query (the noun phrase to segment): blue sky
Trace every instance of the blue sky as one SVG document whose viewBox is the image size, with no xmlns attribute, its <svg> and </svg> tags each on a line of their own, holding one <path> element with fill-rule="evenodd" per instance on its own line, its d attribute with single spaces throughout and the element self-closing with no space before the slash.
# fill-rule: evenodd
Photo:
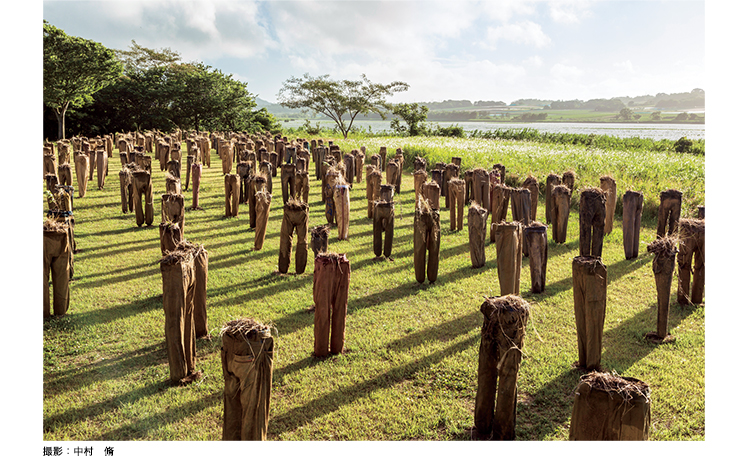
<svg viewBox="0 0 750 460">
<path fill-rule="evenodd" d="M 411 89 L 392 98 L 393 102 L 440 101 L 447 99 L 500 100 L 509 103 L 521 97 L 558 100 L 604 98 L 687 91 L 705 87 L 705 3 L 701 1 L 608 0 L 592 1 L 382 1 L 74 1 L 43 1 L 43 18 L 70 34 L 94 40 L 110 48 L 127 49 L 132 41 L 150 48 L 169 48 L 180 53 L 184 61 L 201 61 L 247 83 L 249 91 L 273 103 L 284 80 L 293 76 L 330 74 L 333 79 L 356 78 L 363 73 L 375 82 L 406 81 Z"/>
</svg>

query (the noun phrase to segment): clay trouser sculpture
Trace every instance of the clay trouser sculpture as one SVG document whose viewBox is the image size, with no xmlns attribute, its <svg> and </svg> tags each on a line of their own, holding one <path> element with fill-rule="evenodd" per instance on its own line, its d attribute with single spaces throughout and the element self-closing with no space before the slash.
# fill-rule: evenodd
<svg viewBox="0 0 750 460">
<path fill-rule="evenodd" d="M 308 207 L 308 204 L 294 200 L 290 200 L 282 207 L 284 209 L 280 233 L 280 245 L 278 266 L 280 274 L 287 273 L 289 269 L 293 234 L 296 230 L 297 236 L 297 243 L 295 251 L 295 265 L 296 273 L 300 274 L 304 273 L 307 260 Z"/>
<path fill-rule="evenodd" d="M 299 200 L 308 203 L 309 197 L 309 175 L 308 171 L 296 171 L 294 179 L 294 197 Z"/>
<path fill-rule="evenodd" d="M 208 265 L 208 253 L 202 245 L 193 245 L 195 280 L 194 303 L 194 313 L 195 335 L 199 338 L 211 338 L 208 331 L 207 310 L 207 287 Z"/>
<path fill-rule="evenodd" d="M 567 186 L 569 190 L 573 191 L 575 182 L 576 176 L 574 172 L 569 170 L 564 173 L 563 172 L 562 180 L 562 184 Z"/>
<path fill-rule="evenodd" d="M 436 168 L 431 170 L 430 173 L 431 182 L 437 184 L 441 192 L 438 197 L 442 196 L 445 194 L 442 192 L 444 189 L 443 182 L 444 184 L 444 170 L 437 167 L 445 163 L 437 163 Z M 439 203 L 432 203 L 433 208 L 436 204 L 439 209 Z"/>
<path fill-rule="evenodd" d="M 386 165 L 386 183 L 394 186 L 394 189 L 396 189 L 398 184 L 399 174 L 399 163 L 394 160 L 390 160 Z"/>
<path fill-rule="evenodd" d="M 338 232 L 338 240 L 348 240 L 349 222 L 350 218 L 349 214 L 350 210 L 349 186 L 345 184 L 341 184 L 334 187 L 334 196 L 336 215 L 336 220 Z"/>
<path fill-rule="evenodd" d="M 530 191 L 530 204 L 529 221 L 536 221 L 537 216 L 537 212 L 539 191 L 539 187 L 537 179 L 533 176 L 529 176 L 523 183 L 521 187 Z"/>
<path fill-rule="evenodd" d="M 431 208 L 428 203 L 421 199 L 415 211 L 414 224 L 414 261 L 416 281 L 421 284 L 425 281 L 425 267 L 428 281 L 433 284 L 437 278 L 439 263 L 440 235 L 440 218 L 438 209 Z M 439 195 L 435 205 L 439 207 Z M 429 251 L 429 258 L 427 254 Z"/>
<path fill-rule="evenodd" d="M 472 263 L 472 267 L 477 268 L 484 266 L 486 261 L 485 250 L 486 228 L 488 211 L 474 203 L 470 207 L 468 213 L 469 242 L 470 254 Z"/>
<path fill-rule="evenodd" d="M 52 314 L 57 316 L 66 314 L 69 307 L 69 287 L 72 249 L 68 231 L 68 225 L 58 223 L 55 225 L 45 226 L 43 233 L 44 273 L 43 291 L 44 295 L 43 309 L 43 318 L 50 317 L 50 303 L 49 280 L 51 274 L 52 282 Z"/>
<path fill-rule="evenodd" d="M 600 257 L 588 256 L 578 256 L 573 259 L 572 268 L 574 307 L 578 345 L 578 367 L 588 370 L 600 369 L 603 331 L 606 311 L 607 289 L 607 268 L 601 261 Z"/>
<path fill-rule="evenodd" d="M 323 224 L 315 227 L 311 229 L 310 233 L 311 237 L 311 241 L 310 245 L 313 252 L 314 256 L 316 256 L 321 253 L 326 253 L 328 250 L 328 237 L 330 231 L 328 225 Z"/>
<path fill-rule="evenodd" d="M 184 196 L 179 194 L 166 193 L 168 194 L 162 194 L 162 223 L 171 223 L 177 225 L 179 228 L 179 241 L 184 240 L 184 223 L 185 219 Z"/>
<path fill-rule="evenodd" d="M 163 289 L 163 304 L 165 315 L 165 334 L 170 375 L 170 379 L 174 382 L 187 381 L 197 377 L 195 370 L 196 356 L 194 318 L 195 270 L 192 251 L 173 251 L 160 260 Z"/>
<path fill-rule="evenodd" d="M 511 188 L 503 184 L 495 184 L 492 189 L 491 198 L 492 209 L 491 216 L 490 225 L 506 221 L 508 208 L 511 200 Z M 490 242 L 495 242 L 495 236 L 494 232 L 490 232 Z"/>
<path fill-rule="evenodd" d="M 637 379 L 596 372 L 592 372 L 582 377 L 574 391 L 575 395 L 571 417 L 569 439 L 575 441 L 647 441 L 651 422 L 651 392 L 648 384 Z"/>
<path fill-rule="evenodd" d="M 323 182 L 323 194 L 325 205 L 325 215 L 329 225 L 333 225 L 336 221 L 336 217 L 337 213 L 336 208 L 336 204 L 334 198 L 335 193 L 334 192 L 336 184 L 339 179 L 339 176 L 335 168 L 329 168 L 325 175 L 325 179 Z"/>
<path fill-rule="evenodd" d="M 450 213 L 450 229 L 459 231 L 463 229 L 463 220 L 464 202 L 465 184 L 463 180 L 455 178 L 448 181 L 448 186 L 449 190 L 448 197 Z"/>
<path fill-rule="evenodd" d="M 236 174 L 225 174 L 225 217 L 236 217 L 238 213 L 240 197 L 239 198 L 240 184 L 240 177 Z"/>
<path fill-rule="evenodd" d="M 643 196 L 642 192 L 628 191 L 623 196 L 623 241 L 625 256 L 627 260 L 638 257 L 639 247 L 640 231 L 643 201 Z"/>
<path fill-rule="evenodd" d="M 654 274 L 657 293 L 657 325 L 656 338 L 660 340 L 667 338 L 668 334 L 668 321 L 670 302 L 670 296 L 673 274 L 676 263 L 676 255 L 678 251 L 678 243 L 676 239 L 670 238 L 659 238 L 648 246 L 647 250 L 655 255 L 654 259 L 652 263 L 652 270 Z"/>
<path fill-rule="evenodd" d="M 385 166 L 388 164 L 387 155 L 387 147 L 381 146 L 379 150 L 379 166 Z"/>
<path fill-rule="evenodd" d="M 86 175 L 89 167 L 89 159 L 88 155 L 82 154 L 75 154 L 75 165 L 77 181 L 78 185 L 79 197 L 84 197 L 86 193 L 88 180 Z"/>
<path fill-rule="evenodd" d="M 272 170 L 273 172 L 273 165 L 269 162 L 261 162 L 259 169 L 259 175 L 266 177 L 266 189 L 269 193 L 273 194 L 273 183 L 272 179 L 273 175 Z"/>
<path fill-rule="evenodd" d="M 556 174 L 549 174 L 546 179 L 545 192 L 545 211 L 546 223 L 554 225 L 555 221 L 553 217 L 554 214 L 555 202 L 552 192 L 555 187 L 561 185 L 561 177 Z"/>
<path fill-rule="evenodd" d="M 364 166 L 364 160 L 365 154 L 361 151 L 355 155 L 355 163 L 356 179 L 357 183 L 361 183 L 362 179 L 362 175 Z"/>
<path fill-rule="evenodd" d="M 295 173 L 296 169 L 294 165 L 290 164 L 281 164 L 281 184 L 283 204 L 289 202 L 289 198 L 294 196 L 294 181 Z"/>
<path fill-rule="evenodd" d="M 470 169 L 464 172 L 464 180 L 466 185 L 465 200 L 465 205 L 470 205 L 472 201 L 476 201 L 473 194 L 473 190 L 474 188 L 473 183 L 474 169 Z"/>
<path fill-rule="evenodd" d="M 152 225 L 154 216 L 152 187 L 151 176 L 147 171 L 140 170 L 133 172 L 132 176 L 133 180 L 132 184 L 133 206 L 135 210 L 136 218 L 136 223 L 139 227 L 145 223 L 148 227 Z"/>
<path fill-rule="evenodd" d="M 72 173 L 70 165 L 67 163 L 61 163 L 57 169 L 58 173 L 57 173 L 60 185 L 71 186 L 72 184 Z"/>
<path fill-rule="evenodd" d="M 528 248 L 529 268 L 531 279 L 531 293 L 540 293 L 544 291 L 546 283 L 547 251 L 548 250 L 547 237 L 547 226 L 537 222 L 532 222 L 530 225 L 524 228 L 524 240 Z"/>
<path fill-rule="evenodd" d="M 89 175 L 88 179 L 89 181 L 93 181 L 94 174 L 97 162 L 96 159 L 97 155 L 95 150 L 90 150 L 88 151 L 89 163 Z"/>
<path fill-rule="evenodd" d="M 45 179 L 46 187 L 47 191 L 54 192 L 58 184 L 58 180 L 57 175 L 53 174 L 46 174 Z"/>
<path fill-rule="evenodd" d="M 582 191 L 580 196 L 579 233 L 580 244 L 579 245 L 579 255 L 585 256 L 589 255 L 594 256 L 601 257 L 602 253 L 604 233 L 607 195 L 602 189 L 591 187 Z"/>
<path fill-rule="evenodd" d="M 354 179 L 356 175 L 355 167 L 356 169 L 355 161 L 355 157 L 350 153 L 345 155 L 343 159 L 345 167 L 345 178 L 348 184 L 354 184 Z"/>
<path fill-rule="evenodd" d="M 369 219 L 373 219 L 374 202 L 377 201 L 377 194 L 380 190 L 382 174 L 375 166 L 369 165 L 367 166 L 368 171 L 366 175 L 366 195 L 368 202 L 368 210 L 367 215 Z"/>
<path fill-rule="evenodd" d="M 437 182 L 433 180 L 422 185 L 422 195 L 423 199 L 426 203 L 431 209 L 438 210 L 440 205 L 440 187 Z M 419 208 L 421 199 L 416 203 L 416 207 Z"/>
<path fill-rule="evenodd" d="M 186 174 L 185 189 L 186 191 L 190 189 L 190 181 L 192 170 L 192 165 L 195 164 L 194 161 L 194 155 L 188 155 L 187 157 L 186 168 Z"/>
<path fill-rule="evenodd" d="M 315 306 L 314 329 L 314 354 L 318 357 L 326 357 L 329 353 L 334 354 L 341 353 L 344 345 L 347 308 L 350 279 L 350 263 L 344 254 L 327 253 L 316 256 L 315 260 L 313 284 L 313 298 Z"/>
<path fill-rule="evenodd" d="M 553 231 L 553 240 L 558 244 L 564 244 L 567 237 L 567 226 L 569 217 L 571 192 L 564 184 L 553 187 L 551 194 L 552 201 L 551 216 L 551 223 Z"/>
<path fill-rule="evenodd" d="M 119 173 L 121 196 L 122 213 L 133 212 L 133 199 L 132 172 L 130 168 L 124 167 Z"/>
<path fill-rule="evenodd" d="M 672 189 L 664 191 L 660 193 L 660 205 L 658 209 L 657 237 L 662 237 L 666 235 L 671 235 L 677 231 L 681 212 L 682 192 Z"/>
<path fill-rule="evenodd" d="M 262 441 L 266 440 L 270 412 L 274 351 L 274 340 L 269 327 L 247 317 L 227 322 L 222 329 L 221 359 L 224 379 L 224 411 L 222 440 L 235 441 Z"/>
<path fill-rule="evenodd" d="M 523 225 L 519 222 L 503 222 L 492 224 L 492 230 L 496 235 L 496 248 L 498 277 L 501 295 L 520 294 L 520 275 L 522 267 Z"/>
<path fill-rule="evenodd" d="M 182 240 L 182 233 L 179 224 L 171 222 L 161 222 L 159 226 L 160 246 L 162 255 L 164 256 L 169 252 L 174 251 Z"/>
<path fill-rule="evenodd" d="M 108 165 L 108 161 L 106 151 L 102 150 L 96 150 L 95 154 L 96 158 L 97 180 L 98 189 L 101 190 L 104 188 L 106 172 Z"/>
<path fill-rule="evenodd" d="M 395 186 L 395 193 L 400 194 L 401 183 L 402 179 L 403 166 L 404 160 L 403 155 L 398 148 L 397 151 L 395 158 L 394 158 L 398 165 L 398 169 Z"/>
<path fill-rule="evenodd" d="M 491 196 L 489 178 L 489 174 L 485 169 L 479 168 L 475 168 L 473 174 L 473 194 L 474 200 L 482 207 L 491 211 Z"/>
<path fill-rule="evenodd" d="M 415 203 L 419 201 L 419 197 L 422 193 L 422 185 L 428 180 L 428 175 L 426 171 L 422 169 L 418 169 L 413 174 L 414 183 L 415 199 Z"/>
<path fill-rule="evenodd" d="M 517 382 L 526 325 L 528 321 L 530 306 L 526 301 L 514 294 L 500 297 L 488 297 L 480 308 L 484 318 L 482 327 L 478 361 L 478 376 L 474 415 L 474 420 L 478 439 L 515 440 L 515 431 L 517 396 Z"/>
<path fill-rule="evenodd" d="M 606 205 L 605 223 L 604 228 L 604 234 L 607 235 L 612 232 L 617 201 L 617 189 L 615 180 L 610 176 L 602 176 L 600 179 L 600 188 L 605 191 L 607 196 Z"/>
<path fill-rule="evenodd" d="M 510 199 L 511 209 L 514 221 L 520 222 L 522 226 L 521 232 L 523 232 L 523 227 L 529 225 L 531 221 L 530 217 L 531 211 L 531 193 L 529 189 L 521 188 L 511 188 Z M 522 254 L 527 257 L 528 254 L 528 249 L 525 239 L 522 244 Z"/>
<path fill-rule="evenodd" d="M 176 178 L 181 179 L 181 166 L 179 161 L 177 160 L 169 160 L 167 163 L 167 168 L 166 172 Z"/>
<path fill-rule="evenodd" d="M 255 250 L 261 250 L 263 246 L 269 217 L 270 210 L 271 194 L 263 190 L 256 192 L 255 197 Z"/>
<path fill-rule="evenodd" d="M 201 180 L 202 172 L 202 166 L 200 162 L 196 162 L 192 164 L 191 170 L 193 182 L 192 199 L 192 209 L 200 209 L 199 204 L 199 188 Z"/>
<path fill-rule="evenodd" d="M 376 257 L 383 255 L 388 259 L 391 255 L 393 242 L 394 226 L 394 203 L 391 201 L 376 201 L 374 205 L 373 234 L 373 249 Z M 385 237 L 383 239 L 383 233 L 385 233 Z"/>
<path fill-rule="evenodd" d="M 451 193 L 450 182 L 454 179 L 459 179 L 459 167 L 452 163 L 445 165 L 443 179 L 443 183 L 445 187 L 446 191 L 445 198 L 445 209 L 451 209 Z M 462 182 L 462 187 L 466 185 Z M 452 227 L 451 230 L 455 230 Z"/>
<path fill-rule="evenodd" d="M 698 304 L 702 303 L 705 284 L 705 221 L 698 219 L 681 219 L 679 223 L 680 241 L 677 261 L 679 266 L 677 299 L 679 304 L 684 305 L 689 303 Z M 694 277 L 691 291 L 691 262 L 693 262 L 692 273 Z M 690 298 L 688 302 L 688 292 L 690 292 Z"/>
</svg>

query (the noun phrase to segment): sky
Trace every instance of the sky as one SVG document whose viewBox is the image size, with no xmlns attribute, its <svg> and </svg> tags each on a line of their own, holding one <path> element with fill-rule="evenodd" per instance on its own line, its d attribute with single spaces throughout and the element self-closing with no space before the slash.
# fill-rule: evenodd
<svg viewBox="0 0 750 460">
<path fill-rule="evenodd" d="M 378 84 L 402 80 L 410 85 L 409 90 L 391 97 L 391 102 L 426 102 L 459 99 L 512 102 L 522 98 L 560 100 L 606 98 L 683 92 L 705 87 L 706 17 L 704 1 L 607 0 L 545 1 L 309 1 L 83 1 L 51 0 L 43 1 L 43 18 L 66 33 L 99 42 L 112 49 L 128 49 L 132 41 L 152 49 L 168 48 L 179 53 L 184 61 L 200 61 L 246 83 L 250 93 L 274 103 L 284 81 L 292 77 L 329 75 L 333 79 L 357 79 L 363 74 Z"/>
</svg>

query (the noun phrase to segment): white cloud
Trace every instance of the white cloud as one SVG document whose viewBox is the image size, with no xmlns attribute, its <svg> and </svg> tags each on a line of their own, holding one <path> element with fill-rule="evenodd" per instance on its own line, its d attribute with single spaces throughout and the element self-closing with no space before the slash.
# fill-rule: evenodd
<svg viewBox="0 0 750 460">
<path fill-rule="evenodd" d="M 629 60 L 625 60 L 627 61 L 617 62 L 613 64 L 616 69 L 624 71 L 628 73 L 635 73 L 632 62 Z"/>
<path fill-rule="evenodd" d="M 551 18 L 556 22 L 566 24 L 574 24 L 578 23 L 583 19 L 591 16 L 590 7 L 592 2 L 585 0 L 579 0 L 577 1 L 551 1 L 549 4 Z"/>
<path fill-rule="evenodd" d="M 536 11 L 536 1 L 520 0 L 501 0 L 499 1 L 486 1 L 481 3 L 478 9 L 481 10 L 482 15 L 491 20 L 508 22 L 515 16 L 522 16 L 533 15 Z"/>
<path fill-rule="evenodd" d="M 575 66 L 558 63 L 553 66 L 550 70 L 550 73 L 554 79 L 562 81 L 574 81 L 576 80 L 585 74 L 584 71 Z"/>
<path fill-rule="evenodd" d="M 546 35 L 539 24 L 527 20 L 522 22 L 491 27 L 487 28 L 487 39 L 490 45 L 496 44 L 498 41 L 503 40 L 518 44 L 529 45 L 537 47 L 543 47 L 548 46 L 552 42 L 549 36 Z"/>
<path fill-rule="evenodd" d="M 541 67 L 543 64 L 543 60 L 540 56 L 536 55 L 534 55 L 522 61 L 523 66 L 536 67 Z"/>
<path fill-rule="evenodd" d="M 445 48 L 471 26 L 478 13 L 461 2 L 430 3 L 426 9 L 424 2 L 304 2 L 300 3 L 276 2 L 268 4 L 269 15 L 273 20 L 281 51 L 301 54 L 317 53 L 329 62 L 345 57 L 362 60 L 393 59 L 411 60 L 414 56 L 435 55 L 438 48 Z"/>
</svg>

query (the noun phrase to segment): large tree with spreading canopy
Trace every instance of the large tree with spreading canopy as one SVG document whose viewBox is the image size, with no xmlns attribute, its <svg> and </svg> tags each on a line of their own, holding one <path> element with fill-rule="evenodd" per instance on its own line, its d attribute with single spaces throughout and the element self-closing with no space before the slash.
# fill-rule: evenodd
<svg viewBox="0 0 750 460">
<path fill-rule="evenodd" d="M 386 84 L 373 83 L 363 74 L 360 80 L 331 80 L 328 74 L 318 77 L 313 77 L 306 73 L 302 78 L 292 77 L 285 81 L 277 96 L 280 104 L 288 108 L 300 108 L 310 110 L 332 119 L 345 138 L 348 136 L 356 116 L 373 112 L 379 114 L 384 119 L 392 106 L 385 98 L 399 92 L 406 91 L 410 86 L 404 82 L 396 81 Z"/>
<path fill-rule="evenodd" d="M 92 100 L 92 95 L 113 82 L 121 75 L 123 67 L 113 51 L 94 41 L 68 35 L 62 30 L 44 21 L 43 50 L 43 103 L 52 109 L 58 120 L 58 139 L 65 139 L 65 112 L 71 107 L 79 107 Z"/>
</svg>

